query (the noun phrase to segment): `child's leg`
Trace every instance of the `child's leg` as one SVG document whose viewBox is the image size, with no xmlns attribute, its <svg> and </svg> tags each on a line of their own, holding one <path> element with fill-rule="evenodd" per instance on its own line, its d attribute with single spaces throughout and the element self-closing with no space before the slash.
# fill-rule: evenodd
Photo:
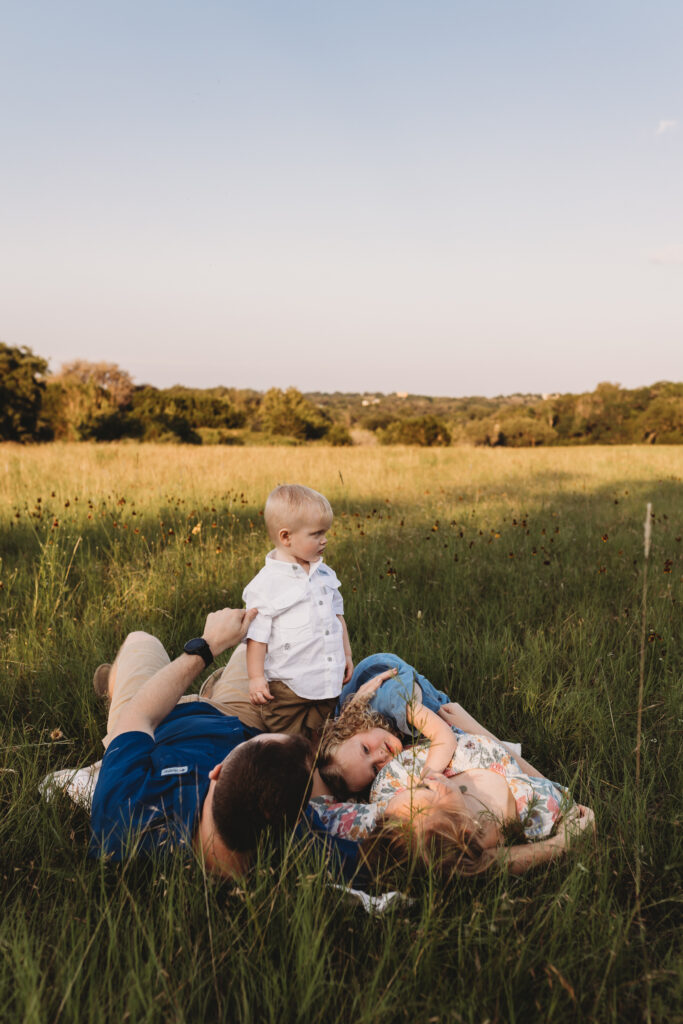
<svg viewBox="0 0 683 1024">
<path fill-rule="evenodd" d="M 109 743 L 109 736 L 114 730 L 120 714 L 127 704 L 149 678 L 169 663 L 169 657 L 160 641 L 148 633 L 137 631 L 127 636 L 116 657 L 109 674 L 108 690 L 111 701 L 108 718 L 107 734 L 102 741 L 106 749 Z"/>
<path fill-rule="evenodd" d="M 263 706 L 251 704 L 249 694 L 249 680 L 246 665 L 246 645 L 240 644 L 235 649 L 224 669 L 218 669 L 209 676 L 200 689 L 200 699 L 207 701 L 224 713 L 238 717 L 243 724 L 256 729 L 265 730 L 262 712 Z"/>
<path fill-rule="evenodd" d="M 274 699 L 262 707 L 264 724 L 268 731 L 295 734 L 302 734 L 311 739 L 320 734 L 324 722 L 334 711 L 336 704 L 336 698 L 318 701 L 307 700 L 294 693 L 287 684 L 276 680 L 270 680 L 269 685 Z"/>
</svg>

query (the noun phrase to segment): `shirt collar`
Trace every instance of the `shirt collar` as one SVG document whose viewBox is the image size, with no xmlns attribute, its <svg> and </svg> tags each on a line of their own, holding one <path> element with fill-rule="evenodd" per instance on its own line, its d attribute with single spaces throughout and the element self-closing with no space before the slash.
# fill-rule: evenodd
<svg viewBox="0 0 683 1024">
<path fill-rule="evenodd" d="M 308 574 L 298 563 L 283 562 L 276 558 L 276 550 L 274 549 L 267 554 L 265 561 L 265 565 L 269 571 L 278 573 L 279 575 L 302 579 L 309 578 L 323 565 L 323 559 L 320 558 L 314 562 L 310 563 L 310 569 Z"/>
</svg>

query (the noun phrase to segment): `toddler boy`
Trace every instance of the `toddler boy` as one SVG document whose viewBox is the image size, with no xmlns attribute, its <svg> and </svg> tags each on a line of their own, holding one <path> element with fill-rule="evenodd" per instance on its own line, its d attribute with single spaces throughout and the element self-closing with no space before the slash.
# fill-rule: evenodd
<svg viewBox="0 0 683 1024">
<path fill-rule="evenodd" d="M 267 498 L 264 513 L 266 528 L 275 548 L 267 556 L 263 568 L 244 590 L 243 599 L 248 609 L 257 608 L 258 612 L 247 633 L 247 665 L 250 699 L 253 705 L 263 705 L 263 716 L 270 731 L 317 733 L 328 716 L 333 712 L 343 684 L 352 677 L 353 662 L 337 575 L 321 560 L 333 515 L 329 501 L 321 494 L 303 485 L 292 484 L 276 487 Z"/>
</svg>

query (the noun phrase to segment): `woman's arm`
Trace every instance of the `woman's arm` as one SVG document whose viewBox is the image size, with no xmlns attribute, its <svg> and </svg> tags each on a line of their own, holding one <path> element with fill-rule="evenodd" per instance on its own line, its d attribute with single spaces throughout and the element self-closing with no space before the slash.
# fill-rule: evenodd
<svg viewBox="0 0 683 1024">
<path fill-rule="evenodd" d="M 485 736 L 505 746 L 505 744 L 476 720 L 457 703 L 450 703 L 440 707 L 439 716 L 448 724 L 469 733 Z M 543 778 L 542 774 L 520 755 L 514 754 L 515 759 L 526 774 L 532 777 Z"/>
<path fill-rule="evenodd" d="M 573 840 L 589 831 L 595 831 L 595 815 L 589 808 L 582 805 L 576 805 L 575 810 L 563 819 L 555 836 L 538 842 L 508 847 L 498 847 L 494 855 L 496 860 L 514 874 L 521 874 L 534 867 L 551 861 L 564 854 Z"/>
</svg>

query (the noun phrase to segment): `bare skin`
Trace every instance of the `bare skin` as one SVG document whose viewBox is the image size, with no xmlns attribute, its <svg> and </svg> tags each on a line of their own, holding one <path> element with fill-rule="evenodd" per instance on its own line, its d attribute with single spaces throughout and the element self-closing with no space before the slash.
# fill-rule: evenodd
<svg viewBox="0 0 683 1024">
<path fill-rule="evenodd" d="M 427 826 L 432 812 L 459 812 L 471 818 L 478 828 L 478 839 L 484 849 L 491 851 L 492 859 L 496 857 L 513 873 L 522 873 L 532 867 L 549 861 L 565 852 L 572 840 L 583 833 L 595 830 L 594 812 L 582 805 L 576 805 L 560 824 L 557 834 L 545 840 L 520 846 L 504 846 L 500 823 L 516 817 L 515 801 L 504 777 L 486 769 L 470 769 L 449 778 L 434 773 L 412 788 L 404 790 L 394 796 L 387 806 L 386 817 L 411 822 L 412 827 L 421 830 Z"/>
</svg>

